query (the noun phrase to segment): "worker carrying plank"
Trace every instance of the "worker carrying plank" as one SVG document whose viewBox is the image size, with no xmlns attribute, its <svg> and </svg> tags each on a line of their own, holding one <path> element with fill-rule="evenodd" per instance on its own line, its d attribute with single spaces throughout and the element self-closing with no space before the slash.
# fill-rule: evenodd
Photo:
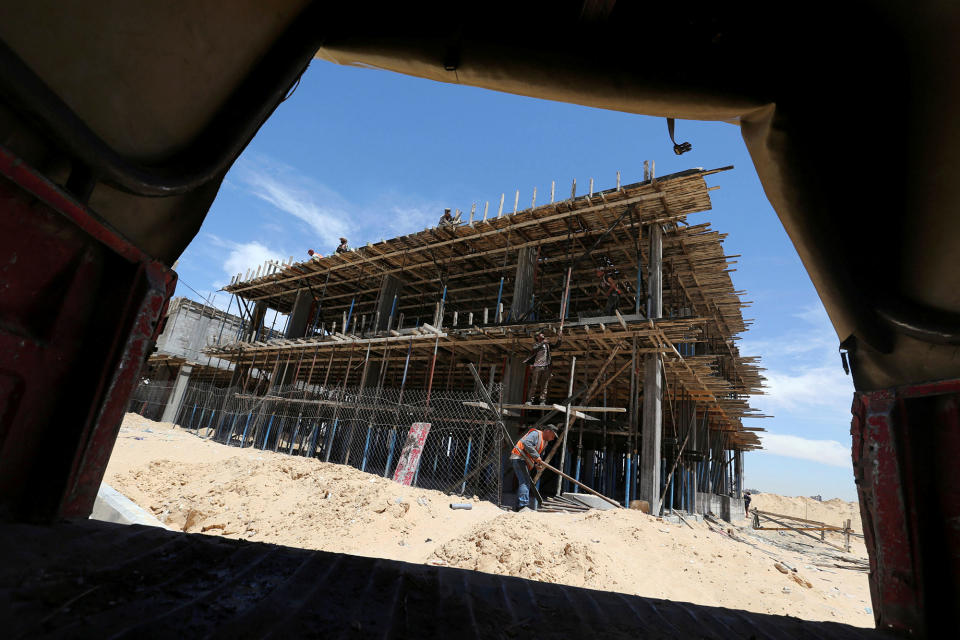
<svg viewBox="0 0 960 640">
<path fill-rule="evenodd" d="M 556 342 L 552 344 L 547 340 L 543 331 L 538 331 L 535 337 L 535 341 L 530 354 L 523 362 L 531 366 L 531 377 L 529 390 L 529 398 L 526 404 L 533 405 L 539 387 L 540 404 L 545 404 L 549 381 L 552 374 L 552 360 L 551 349 L 559 347 L 562 341 L 562 328 L 558 334 Z"/>
<path fill-rule="evenodd" d="M 531 483 L 530 470 L 535 467 L 539 469 L 543 467 L 542 455 L 547 443 L 557 438 L 557 426 L 548 424 L 539 429 L 531 428 L 514 446 L 510 456 L 511 464 L 518 481 L 517 503 L 516 512 L 528 508 Z M 532 510 L 536 510 L 536 500 Z"/>
</svg>

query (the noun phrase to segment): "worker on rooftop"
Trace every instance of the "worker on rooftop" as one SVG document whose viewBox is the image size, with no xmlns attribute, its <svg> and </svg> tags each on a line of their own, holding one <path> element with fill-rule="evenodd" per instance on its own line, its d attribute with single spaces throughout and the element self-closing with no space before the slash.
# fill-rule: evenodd
<svg viewBox="0 0 960 640">
<path fill-rule="evenodd" d="M 350 251 L 348 244 L 347 238 L 341 236 L 339 246 L 335 249 L 336 253 L 344 253 Z"/>
<path fill-rule="evenodd" d="M 516 511 L 530 510 L 528 506 L 530 501 L 529 493 L 532 482 L 529 471 L 535 467 L 539 469 L 543 468 L 542 454 L 548 442 L 554 440 L 557 436 L 557 427 L 552 424 L 548 424 L 539 429 L 532 428 L 515 444 L 510 456 L 511 464 L 518 481 L 518 487 Z M 534 499 L 533 510 L 536 510 L 537 505 Z"/>
<path fill-rule="evenodd" d="M 438 226 L 441 227 L 457 226 L 460 222 L 460 216 L 459 211 L 456 217 L 452 216 L 450 208 L 445 208 L 444 213 L 438 222 Z"/>
<path fill-rule="evenodd" d="M 530 354 L 523 362 L 531 366 L 531 377 L 529 390 L 529 398 L 526 404 L 533 405 L 539 386 L 540 405 L 545 404 L 549 381 L 552 374 L 552 359 L 551 350 L 560 346 L 562 339 L 562 328 L 558 334 L 556 342 L 552 344 L 547 340 L 543 331 L 538 331 L 535 337 L 535 341 Z"/>
<path fill-rule="evenodd" d="M 312 249 L 308 249 L 307 253 L 312 261 L 318 261 L 323 257 L 321 254 L 317 253 Z"/>
</svg>

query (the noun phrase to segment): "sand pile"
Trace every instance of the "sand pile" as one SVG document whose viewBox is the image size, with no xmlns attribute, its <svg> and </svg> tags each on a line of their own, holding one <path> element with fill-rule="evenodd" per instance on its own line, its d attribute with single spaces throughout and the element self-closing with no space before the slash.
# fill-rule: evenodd
<svg viewBox="0 0 960 640">
<path fill-rule="evenodd" d="M 450 511 L 449 503 L 455 501 L 440 492 L 410 488 L 347 466 L 252 449 L 239 450 L 203 440 L 174 426 L 137 419 L 126 422 L 107 471 L 106 481 L 172 528 L 193 533 L 197 532 L 301 547 L 421 562 L 426 545 L 458 535 L 474 524 L 503 512 L 494 504 L 475 501 L 472 511 Z"/>
<path fill-rule="evenodd" d="M 433 563 L 503 575 L 507 575 L 583 587 L 605 588 L 611 577 L 601 571 L 609 564 L 607 554 L 598 546 L 571 536 L 565 531 L 570 516 L 558 514 L 549 521 L 537 522 L 534 516 L 517 517 L 506 513 L 443 545 L 432 554 Z"/>
<path fill-rule="evenodd" d="M 504 514 L 437 548 L 430 558 L 432 563 L 575 586 L 812 619 L 842 621 L 863 626 L 873 625 L 865 575 L 846 571 L 830 571 L 808 564 L 804 556 L 765 544 L 764 540 L 729 526 L 736 539 L 724 531 L 703 523 L 692 526 L 671 525 L 637 512 L 624 510 L 567 514 Z M 797 571 L 777 569 L 778 562 Z"/>
<path fill-rule="evenodd" d="M 510 513 L 474 498 L 472 511 L 451 510 L 448 505 L 463 498 L 410 487 L 348 467 L 247 448 L 241 450 L 202 440 L 190 432 L 128 414 L 107 471 L 106 481 L 172 527 L 191 532 L 468 569 L 569 585 L 819 620 L 832 620 L 868 627 L 874 625 L 865 573 L 814 566 L 811 556 L 777 546 L 748 529 L 727 525 L 719 529 L 706 523 L 676 526 L 633 510 L 593 511 L 578 514 Z M 775 563 L 783 563 L 797 571 L 780 572 Z"/>
</svg>

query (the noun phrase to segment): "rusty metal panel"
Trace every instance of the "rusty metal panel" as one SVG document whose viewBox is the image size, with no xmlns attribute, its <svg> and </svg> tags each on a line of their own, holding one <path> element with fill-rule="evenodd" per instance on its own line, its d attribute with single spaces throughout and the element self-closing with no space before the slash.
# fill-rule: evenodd
<svg viewBox="0 0 960 640">
<path fill-rule="evenodd" d="M 852 410 L 853 465 L 857 483 L 866 545 L 870 553 L 870 586 L 877 627 L 924 636 L 938 629 L 956 627 L 955 612 L 960 606 L 960 475 L 958 456 L 960 452 L 960 379 L 855 394 Z"/>
<path fill-rule="evenodd" d="M 138 373 L 154 339 L 156 327 L 175 284 L 175 274 L 110 229 L 92 213 L 5 150 L 0 148 L 0 393 L 0 518 L 43 520 L 64 516 L 86 516 L 90 511 Z"/>
</svg>

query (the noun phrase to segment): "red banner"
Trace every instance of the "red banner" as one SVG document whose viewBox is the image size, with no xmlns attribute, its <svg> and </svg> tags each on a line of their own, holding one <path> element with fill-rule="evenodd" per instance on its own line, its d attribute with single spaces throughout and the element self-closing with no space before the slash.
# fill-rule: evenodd
<svg viewBox="0 0 960 640">
<path fill-rule="evenodd" d="M 407 486 L 412 484 L 418 466 L 421 453 L 432 423 L 413 423 L 404 443 L 394 475 L 394 481 Z"/>
</svg>

